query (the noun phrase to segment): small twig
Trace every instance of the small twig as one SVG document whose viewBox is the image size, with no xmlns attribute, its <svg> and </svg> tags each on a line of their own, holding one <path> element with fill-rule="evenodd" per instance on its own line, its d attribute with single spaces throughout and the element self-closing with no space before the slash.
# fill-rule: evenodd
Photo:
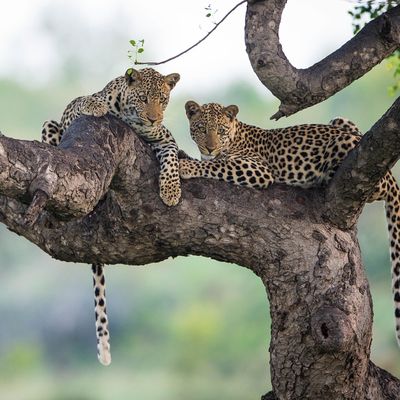
<svg viewBox="0 0 400 400">
<path fill-rule="evenodd" d="M 135 65 L 158 65 L 166 63 L 183 55 L 191 50 L 195 47 L 197 46 L 210 36 L 227 17 L 237 8 L 242 4 L 247 2 L 247 0 L 242 0 L 231 9 L 219 22 L 215 24 L 214 28 L 210 31 L 202 38 L 197 42 L 185 50 L 174 56 L 159 62 L 141 62 L 135 61 Z"/>
<path fill-rule="evenodd" d="M 270 117 L 270 120 L 276 120 L 276 121 L 285 116 L 285 114 L 282 110 L 278 110 L 277 112 Z"/>
</svg>

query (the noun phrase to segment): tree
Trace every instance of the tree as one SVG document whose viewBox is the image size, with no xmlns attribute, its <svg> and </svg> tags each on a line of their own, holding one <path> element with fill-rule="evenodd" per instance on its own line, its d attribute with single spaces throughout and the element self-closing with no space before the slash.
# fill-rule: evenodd
<svg viewBox="0 0 400 400">
<path fill-rule="evenodd" d="M 252 270 L 264 282 L 270 303 L 272 321 L 271 372 L 274 391 L 265 395 L 263 399 L 396 399 L 400 390 L 400 381 L 369 361 L 372 321 L 371 298 L 360 255 L 355 226 L 363 206 L 379 180 L 400 156 L 400 101 L 396 100 L 393 105 L 363 138 L 359 146 L 348 156 L 327 188 L 301 189 L 276 184 L 266 191 L 254 191 L 215 181 L 193 180 L 182 183 L 183 194 L 179 206 L 168 208 L 159 200 L 157 184 L 158 164 L 150 149 L 122 122 L 112 117 L 83 117 L 72 123 L 58 149 L 39 143 L 0 137 L 0 220 L 10 229 L 25 237 L 55 258 L 67 261 L 136 264 L 147 264 L 172 256 L 193 254 L 236 263 Z M 247 1 L 245 36 L 248 55 L 256 75 L 282 102 L 274 118 L 286 116 L 326 99 L 367 72 L 397 48 L 400 42 L 400 6 L 395 7 L 367 24 L 354 38 L 328 57 L 306 70 L 296 70 L 286 58 L 279 43 L 278 29 L 286 0 Z"/>
</svg>

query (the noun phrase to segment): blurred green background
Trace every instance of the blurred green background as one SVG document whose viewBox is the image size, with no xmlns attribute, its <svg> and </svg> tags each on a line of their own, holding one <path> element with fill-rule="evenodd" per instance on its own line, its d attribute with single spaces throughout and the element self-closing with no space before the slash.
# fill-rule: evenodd
<svg viewBox="0 0 400 400">
<path fill-rule="evenodd" d="M 107 269 L 107 290 L 113 363 L 106 369 L 97 362 L 95 340 L 91 274 L 89 266 L 57 262 L 27 241 L 0 227 L 0 400 L 124 400 L 128 399 L 159 400 L 257 399 L 270 388 L 268 353 L 270 323 L 266 294 L 260 280 L 247 269 L 198 257 L 179 258 L 144 267 L 113 266 Z M 76 96 L 97 91 L 129 65 L 126 55 L 128 40 L 143 33 L 118 26 L 119 13 L 90 34 L 103 39 L 93 49 L 76 46 L 86 26 L 77 22 L 72 32 L 63 25 L 62 20 L 74 21 L 74 8 L 56 8 L 53 3 L 42 1 L 41 14 L 35 15 L 37 26 L 56 42 L 57 73 L 46 79 L 35 79 L 35 71 L 40 75 L 39 67 L 9 64 L 14 70 L 0 72 L 0 129 L 6 136 L 39 140 L 42 122 L 49 118 L 59 118 L 66 104 Z M 268 117 L 276 111 L 278 104 L 255 79 L 249 65 L 244 73 L 205 88 L 186 72 L 173 95 L 165 119 L 181 147 L 194 156 L 196 151 L 188 135 L 188 127 L 183 107 L 186 100 L 213 101 L 239 105 L 241 120 L 265 127 L 276 127 L 312 122 L 327 122 L 335 116 L 347 116 L 365 132 L 385 111 L 395 99 L 387 95 L 387 87 L 392 84 L 391 73 L 384 63 L 366 76 L 329 100 L 278 123 L 269 121 Z M 359 223 L 359 238 L 374 301 L 374 333 L 372 357 L 374 362 L 396 375 L 400 376 L 400 352 L 395 342 L 387 234 L 382 202 L 366 206 Z M 214 65 L 206 62 L 193 72 L 193 76 L 207 75 Z M 164 67 L 163 72 L 181 71 L 178 63 Z M 242 42 L 239 57 L 246 58 Z M 237 26 L 238 34 L 242 36 L 244 26 Z M 116 1 L 116 8 L 127 3 Z M 20 60 L 29 54 L 19 54 Z M 321 53 L 328 50 L 321 45 Z M 5 61 L 8 54 L 0 54 Z"/>
</svg>

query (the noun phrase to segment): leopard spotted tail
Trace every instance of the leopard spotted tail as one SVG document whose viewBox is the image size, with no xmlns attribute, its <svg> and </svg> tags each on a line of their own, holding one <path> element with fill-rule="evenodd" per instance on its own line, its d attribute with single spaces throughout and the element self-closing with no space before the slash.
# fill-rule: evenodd
<svg viewBox="0 0 400 400">
<path fill-rule="evenodd" d="M 392 288 L 395 310 L 395 317 L 396 337 L 398 345 L 400 346 L 400 189 L 393 176 L 388 174 L 388 185 L 385 202 L 385 207 L 389 233 L 391 260 Z"/>
<path fill-rule="evenodd" d="M 108 320 L 106 310 L 105 282 L 104 269 L 104 264 L 98 263 L 92 264 L 93 280 L 94 291 L 95 297 L 94 301 L 95 307 L 95 320 L 97 344 L 97 353 L 99 362 L 107 367 L 111 362 L 111 358 L 108 325 Z"/>
</svg>

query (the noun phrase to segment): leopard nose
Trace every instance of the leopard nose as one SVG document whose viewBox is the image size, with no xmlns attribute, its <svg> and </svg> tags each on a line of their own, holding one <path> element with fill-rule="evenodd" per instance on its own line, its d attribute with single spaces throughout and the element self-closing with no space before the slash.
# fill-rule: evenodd
<svg viewBox="0 0 400 400">
<path fill-rule="evenodd" d="M 206 146 L 206 148 L 210 154 L 214 151 L 216 147 L 215 146 L 211 147 Z"/>
<path fill-rule="evenodd" d="M 157 121 L 157 117 L 152 116 L 148 116 L 148 119 L 151 124 L 153 124 Z"/>
</svg>

